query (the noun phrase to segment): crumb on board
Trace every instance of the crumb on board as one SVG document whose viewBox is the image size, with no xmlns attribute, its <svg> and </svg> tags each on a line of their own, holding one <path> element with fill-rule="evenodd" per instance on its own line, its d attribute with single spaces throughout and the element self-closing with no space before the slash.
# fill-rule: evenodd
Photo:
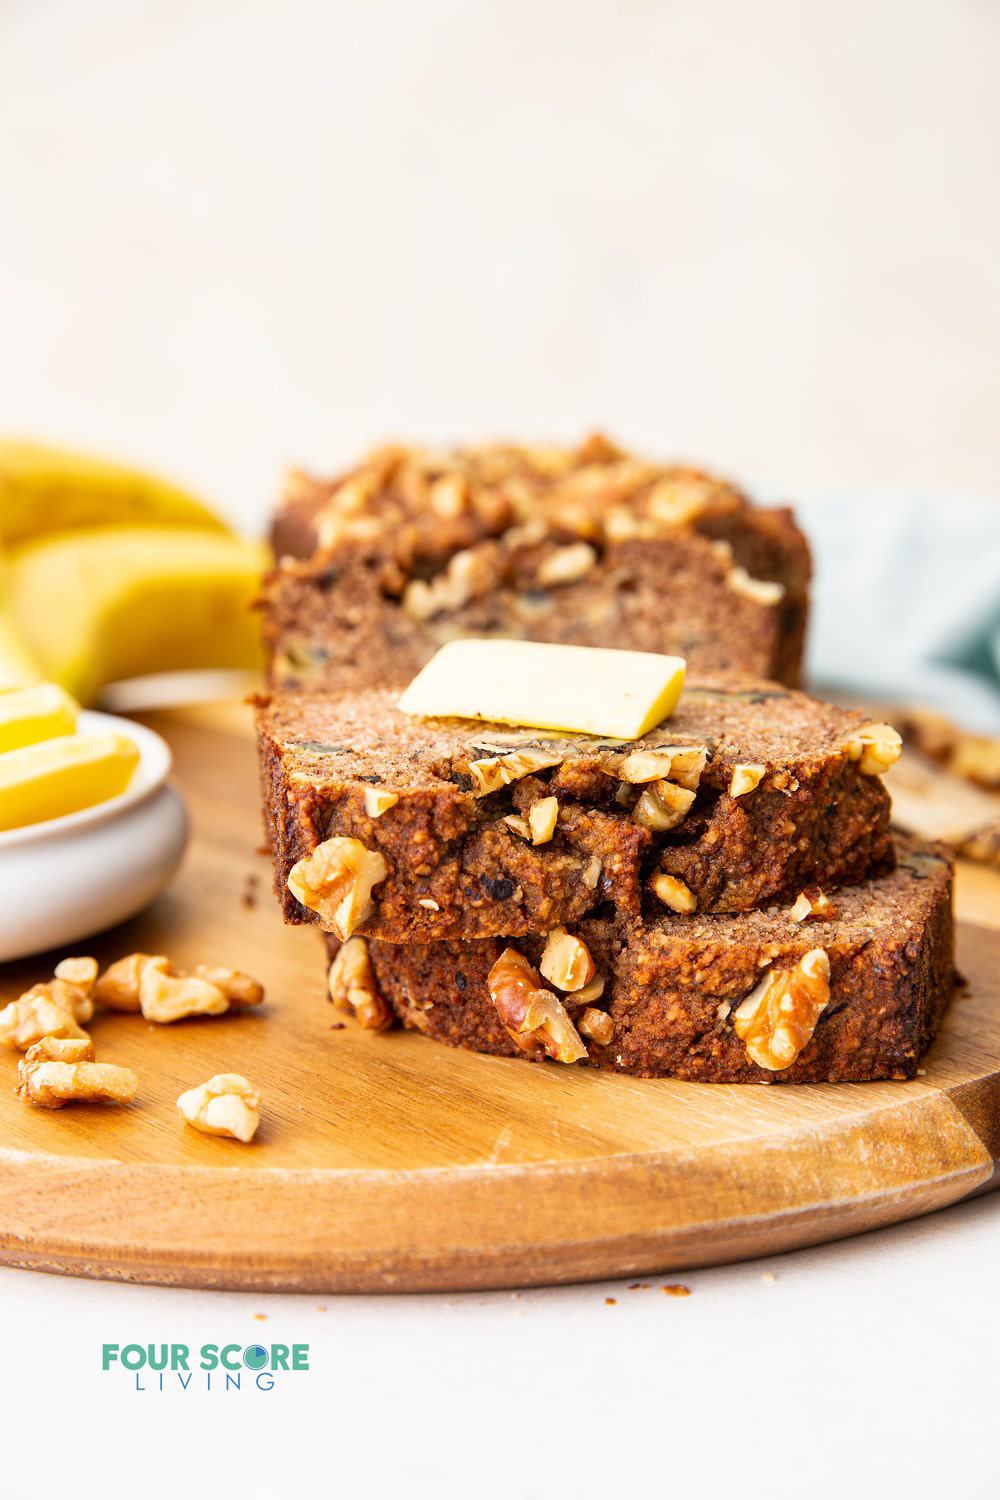
<svg viewBox="0 0 1000 1500">
<path fill-rule="evenodd" d="M 254 1320 L 259 1321 L 266 1321 L 268 1316 L 267 1314 L 257 1312 L 253 1314 Z"/>
<path fill-rule="evenodd" d="M 663 1285 L 661 1289 L 665 1294 L 676 1297 L 686 1297 L 691 1295 L 690 1288 L 683 1284 L 677 1283 Z"/>
<path fill-rule="evenodd" d="M 632 1291 L 639 1290 L 648 1290 L 650 1284 L 646 1283 L 637 1282 L 629 1285 L 628 1290 Z"/>
<path fill-rule="evenodd" d="M 761 1280 L 767 1284 L 774 1284 L 776 1281 L 776 1276 L 770 1271 L 761 1272 Z"/>
<path fill-rule="evenodd" d="M 609 1296 L 604 1298 L 605 1305 L 609 1306 L 613 1306 L 617 1304 L 617 1299 Z"/>
</svg>

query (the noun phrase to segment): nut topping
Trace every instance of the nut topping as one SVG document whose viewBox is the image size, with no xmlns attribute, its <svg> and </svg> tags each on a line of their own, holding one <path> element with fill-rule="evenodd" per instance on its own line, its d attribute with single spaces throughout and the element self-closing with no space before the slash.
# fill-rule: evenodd
<svg viewBox="0 0 1000 1500">
<path fill-rule="evenodd" d="M 576 992 L 588 985 L 594 977 L 596 969 L 587 946 L 578 938 L 568 933 L 565 927 L 559 926 L 549 932 L 539 966 L 541 974 L 559 989 L 565 992 Z"/>
<path fill-rule="evenodd" d="M 681 823 L 695 800 L 695 792 L 675 785 L 665 780 L 658 780 L 645 789 L 632 812 L 632 820 L 653 831 L 669 831 Z"/>
<path fill-rule="evenodd" d="M 542 587 L 547 587 L 576 582 L 588 574 L 597 563 L 597 554 L 593 547 L 582 541 L 559 548 L 542 561 L 537 571 L 537 581 Z"/>
<path fill-rule="evenodd" d="M 581 1035 L 602 1046 L 608 1046 L 614 1038 L 614 1025 L 610 1016 L 602 1010 L 588 1006 L 577 1019 L 577 1027 Z"/>
<path fill-rule="evenodd" d="M 619 769 L 619 777 L 627 783 L 640 784 L 662 779 L 671 781 L 687 790 L 696 791 L 707 760 L 707 749 L 703 747 L 668 746 L 650 750 L 635 750 L 625 757 Z"/>
<path fill-rule="evenodd" d="M 778 604 L 784 596 L 785 588 L 780 582 L 753 578 L 743 566 L 736 565 L 729 569 L 726 580 L 727 587 L 744 597 L 762 605 L 771 606 Z"/>
<path fill-rule="evenodd" d="M 186 1123 L 203 1133 L 236 1139 L 244 1143 L 251 1141 L 259 1125 L 260 1092 L 244 1076 L 237 1074 L 220 1074 L 214 1076 L 205 1083 L 184 1092 L 177 1098 L 177 1108 Z"/>
<path fill-rule="evenodd" d="M 497 581 L 497 572 L 492 562 L 482 555 L 468 549 L 453 554 L 445 570 L 429 582 L 415 578 L 407 584 L 402 597 L 403 608 L 410 617 L 419 621 L 425 621 L 440 613 L 456 610 L 490 590 Z"/>
<path fill-rule="evenodd" d="M 473 794 L 477 799 L 500 789 L 537 771 L 560 764 L 564 756 L 549 750 L 526 748 L 501 755 L 469 762 L 468 770 L 475 783 Z"/>
<path fill-rule="evenodd" d="M 388 868 L 381 854 L 368 848 L 356 838 L 334 837 L 321 843 L 292 867 L 287 882 L 289 890 L 307 908 L 316 912 L 342 941 L 346 941 L 357 928 L 370 917 L 373 909 L 372 888 L 388 876 Z"/>
<path fill-rule="evenodd" d="M 683 881 L 663 872 L 656 872 L 650 882 L 651 888 L 660 901 L 670 909 L 678 913 L 687 914 L 694 912 L 697 908 L 697 900 L 694 894 Z"/>
<path fill-rule="evenodd" d="M 771 969 L 732 1014 L 733 1025 L 751 1061 L 770 1071 L 781 1071 L 791 1066 L 811 1039 L 818 1020 L 830 997 L 830 963 L 825 949 L 817 948 L 806 953 L 793 969 Z"/>
<path fill-rule="evenodd" d="M 792 921 L 799 922 L 810 920 L 823 920 L 832 919 L 836 914 L 834 905 L 826 895 L 817 887 L 809 887 L 802 891 L 789 909 L 789 916 Z"/>
<path fill-rule="evenodd" d="M 573 993 L 572 1002 L 573 1006 L 584 1005 L 591 1005 L 602 997 L 606 986 L 605 978 L 600 975 L 596 975 L 591 981 Z"/>
<path fill-rule="evenodd" d="M 757 764 L 737 764 L 733 770 L 729 791 L 730 797 L 735 799 L 756 789 L 766 773 L 766 766 Z"/>
<path fill-rule="evenodd" d="M 668 528 L 689 524 L 703 512 L 712 492 L 712 485 L 705 480 L 693 479 L 663 479 L 656 482 L 650 490 L 647 500 L 648 513 L 653 520 Z"/>
<path fill-rule="evenodd" d="M 352 1012 L 362 1029 L 385 1030 L 393 1024 L 393 1013 L 378 989 L 365 938 L 354 936 L 339 949 L 330 966 L 328 977 L 328 993 L 335 1007 Z"/>
<path fill-rule="evenodd" d="M 850 761 L 858 761 L 860 770 L 867 775 L 881 775 L 899 760 L 903 743 L 898 732 L 889 723 L 870 723 L 857 728 L 846 742 L 846 747 Z"/>
<path fill-rule="evenodd" d="M 373 818 L 377 818 L 397 804 L 400 796 L 395 792 L 371 786 L 365 788 L 364 801 L 366 813 Z"/>
<path fill-rule="evenodd" d="M 47 1036 L 31 1046 L 18 1064 L 17 1092 L 29 1103 L 39 1107 L 59 1108 L 70 1102 L 108 1102 L 124 1104 L 131 1102 L 138 1090 L 138 1077 L 129 1069 L 115 1065 L 95 1063 L 93 1046 L 89 1039 Z"/>
<path fill-rule="evenodd" d="M 490 970 L 487 981 L 490 998 L 506 1031 L 521 1050 L 531 1052 L 537 1044 L 553 1059 L 567 1064 L 574 1063 L 587 1056 L 586 1048 L 562 1004 L 552 992 L 540 987 L 537 974 L 525 958 L 513 948 L 506 948 Z"/>
<path fill-rule="evenodd" d="M 559 806 L 557 797 L 552 796 L 540 799 L 531 805 L 528 811 L 527 819 L 532 844 L 537 846 L 548 842 L 552 839 L 557 823 Z"/>
</svg>

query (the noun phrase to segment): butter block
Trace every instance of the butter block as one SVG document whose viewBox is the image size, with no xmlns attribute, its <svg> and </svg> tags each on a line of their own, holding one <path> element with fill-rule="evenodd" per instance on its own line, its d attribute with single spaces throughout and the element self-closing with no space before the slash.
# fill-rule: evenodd
<svg viewBox="0 0 1000 1500">
<path fill-rule="evenodd" d="M 139 762 L 139 752 L 133 741 L 118 733 L 94 733 L 64 736 L 0 754 L 0 830 L 10 830 L 72 813 L 119 795 L 126 789 Z"/>
<path fill-rule="evenodd" d="M 687 663 L 682 658 L 652 653 L 496 639 L 463 639 L 445 644 L 407 687 L 399 701 L 400 710 L 411 715 L 457 717 L 630 740 L 640 737 L 672 714 L 681 696 Z"/>
<path fill-rule="evenodd" d="M 46 683 L 31 687 L 0 693 L 0 754 L 59 736 L 72 735 L 76 728 L 78 710 L 75 701 L 57 684 Z"/>
</svg>

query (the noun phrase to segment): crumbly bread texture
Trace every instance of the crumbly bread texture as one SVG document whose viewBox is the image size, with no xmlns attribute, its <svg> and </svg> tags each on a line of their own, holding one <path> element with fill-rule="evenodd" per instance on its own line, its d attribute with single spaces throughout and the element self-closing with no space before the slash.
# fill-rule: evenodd
<svg viewBox="0 0 1000 1500">
<path fill-rule="evenodd" d="M 820 921 L 796 921 L 787 907 L 727 916 L 665 916 L 634 925 L 589 918 L 571 928 L 591 956 L 604 992 L 585 1006 L 608 1016 L 602 1026 L 584 1024 L 579 995 L 561 993 L 559 1000 L 581 1031 L 612 1032 L 604 1044 L 588 1038 L 586 1064 L 619 1073 L 721 1083 L 792 1083 L 912 1078 L 935 1033 L 953 990 L 952 865 L 943 847 L 901 840 L 895 873 L 833 894 L 833 914 Z M 498 1055 L 544 1059 L 542 1045 L 516 1046 L 490 997 L 490 975 L 508 941 L 499 937 L 472 943 L 401 946 L 371 941 L 367 948 L 378 989 L 404 1025 L 448 1044 Z M 761 1041 L 747 1021 L 748 1001 L 767 983 L 781 997 L 796 992 L 782 982 L 801 973 L 805 959 L 819 977 L 821 1008 L 798 1017 L 801 1049 L 787 1067 L 762 1066 L 748 1052 L 761 1056 Z M 545 937 L 514 937 L 509 942 L 535 966 L 542 960 Z M 337 952 L 336 939 L 326 937 L 330 958 Z"/>
<path fill-rule="evenodd" d="M 693 469 L 647 464 L 597 436 L 573 451 L 496 445 L 441 453 L 415 448 L 385 447 L 348 474 L 327 481 L 294 474 L 275 520 L 271 539 L 280 562 L 264 587 L 264 632 L 273 686 L 316 690 L 407 683 L 443 643 L 458 636 L 501 636 L 681 654 L 697 672 L 736 669 L 795 685 L 800 671 L 810 572 L 809 550 L 788 509 L 756 509 L 734 486 Z"/>
<path fill-rule="evenodd" d="M 739 911 L 794 899 L 806 885 L 834 888 L 892 867 L 888 796 L 868 760 L 857 757 L 862 717 L 787 689 L 733 675 L 689 684 L 673 717 L 637 742 L 620 742 L 455 719 L 418 719 L 399 713 L 391 689 L 329 695 L 281 694 L 259 700 L 258 731 L 263 791 L 277 892 L 289 921 L 317 921 L 344 938 L 354 931 L 401 944 L 545 931 L 598 910 L 625 919 L 669 906 L 706 913 Z M 337 919 L 321 899 L 304 906 L 289 890 L 289 876 L 300 890 L 333 889 Z"/>
</svg>

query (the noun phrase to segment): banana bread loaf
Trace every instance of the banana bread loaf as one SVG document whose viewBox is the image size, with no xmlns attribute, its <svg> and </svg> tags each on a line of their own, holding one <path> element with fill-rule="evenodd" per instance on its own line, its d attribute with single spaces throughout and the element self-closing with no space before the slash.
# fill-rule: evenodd
<svg viewBox="0 0 1000 1500">
<path fill-rule="evenodd" d="M 317 922 L 345 939 L 355 930 L 393 942 L 426 942 L 545 931 L 601 908 L 618 917 L 638 917 L 643 909 L 708 913 L 740 911 L 794 899 L 805 885 L 855 882 L 892 866 L 889 800 L 879 775 L 898 755 L 898 736 L 886 725 L 866 725 L 861 715 L 810 699 L 798 692 L 736 675 L 688 684 L 674 717 L 636 742 L 623 742 L 465 720 L 408 717 L 397 710 L 395 692 L 385 689 L 330 695 L 280 694 L 258 701 L 258 733 L 264 801 L 278 894 L 288 920 Z"/>
<path fill-rule="evenodd" d="M 795 685 L 800 671 L 811 565 L 807 546 L 788 509 L 757 509 L 731 485 L 693 469 L 653 465 L 628 456 L 600 437 L 573 451 L 496 446 L 439 453 L 397 447 L 381 450 L 352 472 L 328 482 L 295 475 L 274 522 L 272 541 L 280 562 L 263 589 L 264 634 L 273 686 L 317 690 L 408 682 L 445 641 L 460 636 L 509 636 L 548 642 L 611 646 L 683 655 L 694 672 L 736 669 Z"/>
<path fill-rule="evenodd" d="M 943 847 L 901 840 L 895 873 L 823 896 L 814 891 L 792 906 L 732 915 L 655 917 L 633 924 L 588 917 L 564 933 L 473 942 L 402 946 L 355 938 L 343 946 L 327 935 L 333 998 L 346 998 L 345 976 L 354 971 L 354 1005 L 367 993 L 407 1026 L 448 1044 L 500 1055 L 579 1062 L 623 1073 L 711 1082 L 803 1083 L 912 1078 L 933 1037 L 953 990 L 952 867 Z"/>
</svg>

